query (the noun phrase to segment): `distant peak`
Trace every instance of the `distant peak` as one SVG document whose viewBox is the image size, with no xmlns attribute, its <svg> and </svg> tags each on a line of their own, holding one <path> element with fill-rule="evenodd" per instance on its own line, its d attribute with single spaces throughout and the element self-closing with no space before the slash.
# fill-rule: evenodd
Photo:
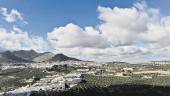
<svg viewBox="0 0 170 96">
<path fill-rule="evenodd" d="M 37 52 L 35 50 L 31 49 L 30 52 Z"/>
<path fill-rule="evenodd" d="M 64 53 L 59 53 L 57 54 L 50 60 L 55 61 L 65 61 L 70 60 L 77 61 L 81 61 L 75 58 L 69 57 L 63 54 Z"/>
<path fill-rule="evenodd" d="M 55 55 L 58 56 L 67 56 L 62 53 L 59 53 Z"/>
</svg>

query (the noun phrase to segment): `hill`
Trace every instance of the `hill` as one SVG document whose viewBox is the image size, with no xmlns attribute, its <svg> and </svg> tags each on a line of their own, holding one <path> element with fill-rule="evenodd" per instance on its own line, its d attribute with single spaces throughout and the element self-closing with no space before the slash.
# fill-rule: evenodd
<svg viewBox="0 0 170 96">
<path fill-rule="evenodd" d="M 75 58 L 69 57 L 63 54 L 57 54 L 53 57 L 51 57 L 53 58 L 48 61 L 70 61 L 68 60 L 73 61 L 82 61 L 80 60 Z"/>
<path fill-rule="evenodd" d="M 0 53 L 0 62 L 8 62 L 13 63 L 16 62 L 14 63 L 19 62 L 30 62 L 28 61 L 23 59 L 16 56 L 11 52 L 10 51 L 7 51 Z"/>
<path fill-rule="evenodd" d="M 33 58 L 38 55 L 40 54 L 33 50 L 20 50 L 18 51 L 13 51 L 12 54 L 19 58 L 29 61 L 31 61 L 31 58 Z"/>
<path fill-rule="evenodd" d="M 41 53 L 36 56 L 35 57 L 31 59 L 31 61 L 36 62 L 43 62 L 48 61 L 54 57 L 56 55 L 50 52 L 43 52 L 45 53 Z"/>
<path fill-rule="evenodd" d="M 56 55 L 50 52 L 39 53 L 33 50 L 20 50 L 18 51 L 9 51 L 1 52 L 0 55 L 0 62 L 9 62 L 11 63 L 16 62 L 14 63 L 21 62 L 51 62 L 62 61 L 66 61 L 70 60 L 75 61 L 80 61 L 80 60 L 75 58 L 69 57 L 63 54 L 56 54 Z"/>
</svg>

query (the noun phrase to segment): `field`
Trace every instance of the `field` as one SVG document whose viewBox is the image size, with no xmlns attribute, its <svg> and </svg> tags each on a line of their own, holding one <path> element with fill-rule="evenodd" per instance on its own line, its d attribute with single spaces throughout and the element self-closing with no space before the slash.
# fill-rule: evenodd
<svg viewBox="0 0 170 96">
<path fill-rule="evenodd" d="M 153 73 L 157 74 L 157 72 L 161 72 L 169 74 L 170 70 L 169 69 L 170 65 L 158 66 L 153 66 L 149 65 L 145 66 L 139 65 L 131 65 L 131 66 L 127 64 L 117 65 L 112 64 L 108 66 L 110 67 L 108 68 L 112 67 L 112 70 L 117 70 L 115 71 L 119 73 L 121 72 L 123 68 L 134 68 L 134 71 L 132 75 L 123 76 L 105 75 L 100 74 L 98 75 L 92 74 L 94 75 L 89 75 L 85 74 L 81 76 L 83 81 L 77 85 L 71 88 L 64 91 L 43 90 L 38 91 L 34 92 L 31 93 L 31 96 L 113 96 L 114 93 L 114 96 L 138 96 L 136 95 L 143 96 L 169 96 L 170 93 L 168 93 L 170 89 L 170 76 L 168 75 L 157 75 L 149 74 L 153 72 Z M 57 65 L 50 68 L 43 69 L 37 68 L 13 68 L 4 70 L 0 70 L 0 92 L 4 91 L 3 92 L 18 88 L 19 87 L 24 86 L 30 84 L 30 82 L 24 82 L 34 77 L 38 78 L 42 78 L 48 75 L 53 75 L 59 73 L 64 73 L 66 74 L 73 71 L 75 72 L 76 68 L 67 66 L 65 65 Z M 148 74 L 152 76 L 152 78 L 142 78 L 145 76 L 142 74 Z M 140 68 L 142 68 L 142 71 L 139 71 Z M 138 73 L 139 74 L 134 74 L 134 73 Z M 143 72 L 145 73 L 140 73 Z"/>
<path fill-rule="evenodd" d="M 19 69 L 15 68 L 16 69 L 12 69 L 2 70 L 0 72 L 0 91 L 7 91 L 12 89 L 15 88 L 27 85 L 29 83 L 25 83 L 25 80 L 35 77 L 40 78 L 46 77 L 44 76 L 49 75 L 49 74 L 45 72 L 44 73 L 42 69 L 38 69 L 30 68 Z"/>
<path fill-rule="evenodd" d="M 153 79 L 149 79 L 141 80 L 138 78 L 129 78 L 111 77 L 104 77 L 87 75 L 83 78 L 87 81 L 86 83 L 82 83 L 70 89 L 63 92 L 50 91 L 46 91 L 32 92 L 31 96 L 169 96 L 170 92 L 170 87 L 167 85 L 170 85 L 170 80 L 169 82 L 170 77 L 165 77 L 165 79 L 161 79 L 161 77 L 160 77 Z M 167 86 L 164 86 L 165 85 Z"/>
<path fill-rule="evenodd" d="M 84 79 L 86 82 L 80 84 L 70 89 L 63 92 L 50 91 L 46 91 L 32 92 L 31 96 L 169 96 L 170 92 L 169 93 L 170 87 L 170 77 L 158 77 L 151 79 L 144 79 L 133 77 L 135 78 L 129 77 L 108 77 L 98 76 L 86 75 L 85 74 Z M 162 79 L 163 78 L 165 79 Z"/>
<path fill-rule="evenodd" d="M 84 77 L 88 84 L 100 86 L 105 86 L 116 85 L 120 85 L 125 84 L 132 85 L 136 84 L 137 85 L 143 85 L 141 84 L 146 85 L 161 86 L 170 86 L 170 76 L 160 76 L 152 78 L 146 79 L 142 79 L 139 77 L 124 77 L 108 76 L 99 76 L 85 75 Z"/>
</svg>

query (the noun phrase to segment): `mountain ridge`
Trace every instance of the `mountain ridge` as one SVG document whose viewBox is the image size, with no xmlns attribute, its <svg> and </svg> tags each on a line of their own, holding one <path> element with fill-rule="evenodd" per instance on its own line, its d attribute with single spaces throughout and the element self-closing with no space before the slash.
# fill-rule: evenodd
<svg viewBox="0 0 170 96">
<path fill-rule="evenodd" d="M 74 61 L 81 61 L 81 60 L 71 57 L 69 57 L 61 53 L 57 54 L 51 53 L 52 52 L 47 52 L 39 53 L 33 50 L 20 50 L 16 51 L 5 51 L 0 53 L 0 62 L 17 62 L 15 63 L 20 62 L 50 62 L 65 61 L 71 60 Z"/>
<path fill-rule="evenodd" d="M 16 56 L 11 52 L 9 51 L 4 51 L 6 52 L 1 52 L 0 55 L 0 62 L 6 62 L 10 63 L 11 61 L 11 63 L 16 62 L 30 62 L 28 61 L 23 59 Z"/>
</svg>

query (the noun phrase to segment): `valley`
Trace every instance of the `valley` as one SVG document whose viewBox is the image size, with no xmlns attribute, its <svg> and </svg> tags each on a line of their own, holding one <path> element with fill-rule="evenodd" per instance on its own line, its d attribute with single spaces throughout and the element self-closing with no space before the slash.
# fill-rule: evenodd
<svg viewBox="0 0 170 96">
<path fill-rule="evenodd" d="M 102 94 L 111 94 L 110 90 L 114 91 L 115 89 L 111 89 L 109 88 L 119 87 L 119 91 L 123 90 L 130 90 L 135 86 L 141 88 L 145 87 L 148 88 L 154 88 L 152 89 L 159 87 L 165 88 L 169 88 L 170 84 L 170 63 L 167 61 L 155 61 L 144 63 L 140 63 L 135 64 L 124 62 L 101 62 L 85 61 L 70 57 L 63 54 L 55 54 L 47 52 L 43 53 L 37 53 L 33 51 L 29 51 L 21 52 L 28 55 L 24 56 L 18 52 L 7 52 L 7 55 L 5 51 L 5 57 L 3 61 L 0 65 L 0 95 L 14 96 L 12 95 L 19 96 L 42 96 L 39 94 L 65 94 L 73 91 L 73 94 L 78 94 L 81 96 L 87 96 L 80 92 L 88 92 L 93 89 L 92 93 L 93 92 L 97 94 L 96 91 L 101 90 Z M 107 96 L 105 95 L 99 95 L 92 95 L 95 96 Z M 0 55 L 4 57 L 4 54 Z M 52 96 L 50 95 L 44 95 L 47 96 Z M 73 95 L 67 95 L 70 96 L 75 96 Z M 34 56 L 32 56 L 34 52 Z M 165 89 L 161 89 L 161 91 Z M 75 91 L 79 93 L 75 93 Z M 14 62 L 13 57 L 15 60 Z M 125 89 L 128 88 L 130 89 Z M 119 93 L 114 93 L 117 94 Z"/>
</svg>

